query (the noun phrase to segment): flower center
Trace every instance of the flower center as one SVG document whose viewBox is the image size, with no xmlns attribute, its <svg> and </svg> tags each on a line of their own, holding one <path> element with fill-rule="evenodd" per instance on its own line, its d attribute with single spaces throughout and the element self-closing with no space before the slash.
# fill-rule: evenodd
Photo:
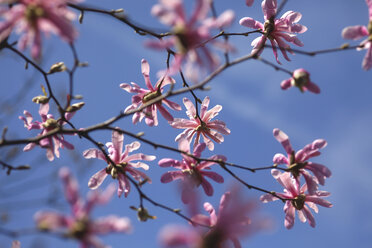
<svg viewBox="0 0 372 248">
<path fill-rule="evenodd" d="M 45 12 L 43 8 L 34 4 L 29 4 L 31 5 L 28 5 L 26 10 L 25 12 L 25 16 L 26 18 L 29 22 L 34 24 L 37 19 L 41 17 L 45 16 Z"/>
<path fill-rule="evenodd" d="M 52 118 L 48 119 L 41 125 L 45 128 L 51 130 L 57 128 L 59 125 L 57 121 L 58 120 L 56 120 Z"/>
<path fill-rule="evenodd" d="M 84 239 L 85 236 L 88 231 L 89 223 L 89 221 L 87 217 L 82 217 L 84 218 L 79 219 L 73 224 L 71 229 L 68 234 L 68 236 L 81 240 Z"/>
<path fill-rule="evenodd" d="M 371 38 L 372 36 L 372 19 L 369 23 L 367 29 L 368 27 L 368 31 L 370 35 Z"/>
<path fill-rule="evenodd" d="M 306 71 L 302 70 L 296 70 L 293 74 L 293 76 L 291 82 L 292 85 L 299 88 L 302 93 L 303 91 L 303 87 L 307 85 L 309 83 L 310 79 L 309 80 L 309 75 Z"/>
<path fill-rule="evenodd" d="M 208 128 L 206 123 L 202 121 L 201 121 L 200 125 L 195 128 L 194 130 L 198 132 L 209 131 L 209 128 Z"/>
<path fill-rule="evenodd" d="M 304 209 L 303 208 L 305 203 L 306 197 L 304 194 L 300 194 L 302 195 L 299 195 L 292 200 L 291 201 L 292 205 L 298 210 Z"/>
<path fill-rule="evenodd" d="M 266 20 L 264 24 L 264 32 L 267 37 L 271 40 L 273 39 L 273 38 L 271 34 L 275 29 L 275 25 L 274 20 L 268 19 L 270 20 Z"/>
<path fill-rule="evenodd" d="M 202 177 L 200 173 L 197 169 L 195 164 L 193 163 L 191 164 L 191 168 L 183 170 L 181 171 L 186 174 L 191 180 L 194 184 L 195 187 L 199 187 L 202 182 Z"/>
<path fill-rule="evenodd" d="M 146 93 L 148 94 L 145 94 L 142 100 L 143 103 L 149 102 L 150 101 L 160 96 L 161 96 L 161 92 L 157 90 L 157 91 Z"/>
</svg>

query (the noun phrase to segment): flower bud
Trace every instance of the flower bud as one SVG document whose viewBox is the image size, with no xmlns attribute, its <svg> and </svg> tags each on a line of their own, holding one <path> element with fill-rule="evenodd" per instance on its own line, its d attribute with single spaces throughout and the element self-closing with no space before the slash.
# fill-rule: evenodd
<svg viewBox="0 0 372 248">
<path fill-rule="evenodd" d="M 45 128 L 53 129 L 57 127 L 58 127 L 58 123 L 55 119 L 49 118 L 51 119 L 48 119 L 41 125 Z"/>
<path fill-rule="evenodd" d="M 152 216 L 148 213 L 147 209 L 143 208 L 138 208 L 137 210 L 137 214 L 138 220 L 144 222 L 148 220 L 149 219 L 156 219 L 156 216 Z"/>
<path fill-rule="evenodd" d="M 48 97 L 43 95 L 40 95 L 35 97 L 31 100 L 34 102 L 38 104 L 45 104 L 49 102 L 49 98 Z"/>
<path fill-rule="evenodd" d="M 86 104 L 83 102 L 78 102 L 80 103 L 76 103 L 67 107 L 66 112 L 74 112 L 79 110 Z"/>
<path fill-rule="evenodd" d="M 53 74 L 53 73 L 65 71 L 67 68 L 64 63 L 65 62 L 59 62 L 54 64 L 53 64 L 50 69 L 48 73 L 49 74 Z"/>
</svg>

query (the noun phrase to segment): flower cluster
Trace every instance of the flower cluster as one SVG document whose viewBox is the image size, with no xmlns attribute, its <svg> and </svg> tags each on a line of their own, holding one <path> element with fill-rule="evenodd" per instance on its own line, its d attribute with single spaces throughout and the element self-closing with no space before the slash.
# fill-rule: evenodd
<svg viewBox="0 0 372 248">
<path fill-rule="evenodd" d="M 25 117 L 19 115 L 19 119 L 24 120 L 24 125 L 28 130 L 37 129 L 42 130 L 38 136 L 44 135 L 53 130 L 61 127 L 66 124 L 63 120 L 59 119 L 59 120 L 54 119 L 53 114 L 48 114 L 49 110 L 49 103 L 41 104 L 40 103 L 39 114 L 41 118 L 41 122 L 37 121 L 32 122 L 33 118 L 29 112 L 25 110 L 24 113 Z M 74 149 L 74 146 L 66 141 L 65 140 L 63 135 L 59 134 L 54 134 L 54 135 L 41 139 L 39 142 L 40 147 L 46 149 L 46 155 L 49 161 L 54 160 L 55 155 L 58 159 L 60 155 L 59 148 Z M 29 143 L 24 147 L 23 151 L 28 151 L 34 148 L 37 145 L 34 143 Z M 67 121 L 72 118 L 76 111 L 72 112 L 65 112 L 65 118 Z"/>
<path fill-rule="evenodd" d="M 67 202 L 71 205 L 71 215 L 66 215 L 55 212 L 47 211 L 41 211 L 36 213 L 34 217 L 39 229 L 52 232 L 63 232 L 66 237 L 79 240 L 82 248 L 87 247 L 91 247 L 100 248 L 105 247 L 97 237 L 99 235 L 116 232 L 121 233 L 127 233 L 131 231 L 132 227 L 128 218 L 122 218 L 112 215 L 94 220 L 90 218 L 91 212 L 96 205 L 100 205 L 107 204 L 113 196 L 115 188 L 111 184 L 104 192 L 90 191 L 85 201 L 79 194 L 78 184 L 76 180 L 71 174 L 67 168 L 61 168 L 59 174 L 64 186 L 64 191 Z"/>
<path fill-rule="evenodd" d="M 281 87 L 284 91 L 285 90 L 292 87 L 297 87 L 302 92 L 309 91 L 319 95 L 320 91 L 320 90 L 318 86 L 314 83 L 310 81 L 310 73 L 308 72 L 304 69 L 298 69 L 293 72 L 292 78 L 284 80 L 281 83 Z"/>
<path fill-rule="evenodd" d="M 292 11 L 288 11 L 282 15 L 282 17 L 278 19 L 275 19 L 277 14 L 277 0 L 264 0 L 262 3 L 262 8 L 264 15 L 264 23 L 254 20 L 253 18 L 247 17 L 242 18 L 239 22 L 241 26 L 242 25 L 246 27 L 256 29 L 261 31 L 263 35 L 253 40 L 251 45 L 253 46 L 252 54 L 260 55 L 264 48 L 267 39 L 269 39 L 276 59 L 279 64 L 278 56 L 277 51 L 278 46 L 286 60 L 291 61 L 287 55 L 286 51 L 293 53 L 289 45 L 284 42 L 284 40 L 293 44 L 297 46 L 303 46 L 303 43 L 296 37 L 295 33 L 303 33 L 308 29 L 302 25 L 297 23 L 303 17 L 300 13 Z"/>
<path fill-rule="evenodd" d="M 4 21 L 0 22 L 0 41 L 6 38 L 14 29 L 18 33 L 23 33 L 18 42 L 19 48 L 23 50 L 28 46 L 31 47 L 31 54 L 34 59 L 39 59 L 41 55 L 42 40 L 41 35 L 42 32 L 46 34 L 53 33 L 58 35 L 67 42 L 72 42 L 77 36 L 77 32 L 71 22 L 76 17 L 74 13 L 67 9 L 67 0 L 19 0 L 16 4 L 9 9 L 0 6 L 0 18 L 5 19 Z M 0 3 L 5 3 L 8 1 L 0 1 Z"/>
<path fill-rule="evenodd" d="M 180 161 L 168 158 L 161 159 L 159 162 L 159 166 L 164 167 L 171 167 L 181 170 L 179 171 L 169 171 L 162 175 L 161 182 L 166 183 L 179 179 L 186 181 L 186 183 L 191 183 L 195 187 L 202 186 L 206 195 L 210 196 L 213 195 L 213 187 L 204 177 L 208 177 L 218 183 L 223 183 L 224 181 L 223 177 L 216 173 L 211 171 L 208 171 L 212 165 L 217 163 L 212 161 L 226 161 L 225 157 L 221 155 L 215 155 L 211 157 L 206 161 L 199 161 L 194 158 L 200 158 L 203 151 L 206 147 L 206 143 L 202 143 L 195 146 L 192 154 L 193 157 L 189 156 L 190 152 L 190 144 L 186 139 L 182 139 L 179 143 L 179 150 L 185 152 L 182 155 L 183 159 Z M 188 188 L 186 187 L 182 192 L 182 200 L 185 204 L 190 202 Z"/>
<path fill-rule="evenodd" d="M 125 198 L 129 194 L 131 187 L 127 173 L 131 175 L 136 180 L 140 182 L 145 179 L 147 182 L 151 183 L 151 179 L 146 174 L 136 169 L 141 168 L 145 170 L 149 169 L 148 165 L 137 160 L 153 161 L 156 157 L 155 156 L 142 154 L 142 153 L 128 155 L 132 152 L 140 148 L 140 143 L 136 141 L 125 146 L 124 153 L 123 148 L 124 135 L 118 131 L 112 131 L 112 142 L 107 142 L 106 144 L 109 154 L 107 158 L 101 150 L 93 148 L 84 151 L 83 156 L 88 159 L 93 158 L 97 158 L 106 162 L 107 166 L 103 169 L 99 171 L 90 178 L 88 185 L 91 189 L 95 189 L 99 187 L 107 176 L 111 175 L 113 179 L 118 179 L 118 189 L 117 193 L 119 197 L 124 193 Z M 139 162 L 132 162 L 137 161 Z"/>
<path fill-rule="evenodd" d="M 141 88 L 136 84 L 132 81 L 131 85 L 124 83 L 120 84 L 121 88 L 130 93 L 136 93 L 138 94 L 132 97 L 132 104 L 125 109 L 125 112 L 131 111 L 135 110 L 150 101 L 153 100 L 162 95 L 163 89 L 166 85 L 174 84 L 175 80 L 170 77 L 166 76 L 162 77 L 156 84 L 155 87 L 152 86 L 149 75 L 150 69 L 148 62 L 144 59 L 142 59 L 141 64 L 142 73 L 144 77 L 146 85 L 148 89 Z M 134 112 L 132 120 L 134 125 L 135 124 L 140 121 L 144 118 L 147 125 L 152 126 L 158 126 L 157 109 L 161 113 L 164 118 L 169 121 L 173 121 L 173 116 L 164 108 L 163 104 L 174 110 L 181 111 L 181 106 L 171 101 L 166 99 L 162 99 L 162 100 L 145 108 L 145 109 L 139 112 Z"/>
<path fill-rule="evenodd" d="M 243 201 L 241 195 L 240 197 L 235 189 L 234 191 L 224 193 L 221 198 L 219 208 L 217 213 L 212 205 L 208 202 L 204 202 L 204 209 L 209 213 L 209 217 L 201 214 L 195 215 L 192 219 L 194 225 L 193 229 L 182 226 L 169 225 L 162 229 L 159 235 L 159 240 L 162 246 L 167 248 L 184 247 L 190 248 L 199 247 L 229 247 L 228 241 L 232 242 L 234 248 L 240 248 L 241 245 L 238 239 L 240 237 L 246 236 L 257 230 L 256 225 L 251 223 L 251 219 L 247 216 L 252 214 L 255 204 L 250 201 Z M 197 225 L 203 225 L 211 228 L 206 232 Z"/>
<path fill-rule="evenodd" d="M 328 143 L 322 139 L 318 139 L 307 145 L 296 153 L 293 149 L 287 135 L 282 131 L 278 129 L 274 129 L 273 132 L 275 138 L 281 143 L 287 154 L 287 156 L 280 153 L 274 155 L 273 160 L 274 164 L 285 164 L 287 167 L 287 172 L 281 173 L 276 169 L 272 169 L 272 175 L 285 189 L 285 193 L 266 194 L 261 197 L 261 201 L 265 202 L 279 200 L 278 196 L 283 199 L 287 199 L 284 209 L 286 214 L 285 223 L 286 228 L 291 228 L 294 223 L 295 210 L 297 210 L 300 220 L 304 223 L 308 218 L 309 224 L 313 227 L 315 227 L 315 221 L 311 213 L 305 203 L 316 212 L 319 212 L 315 204 L 327 207 L 332 207 L 332 204 L 320 198 L 326 196 L 331 195 L 327 192 L 318 190 L 318 184 L 324 185 L 325 179 L 331 176 L 331 171 L 323 165 L 307 161 L 309 159 L 320 155 L 319 149 L 324 148 Z M 301 174 L 304 178 L 306 183 L 300 188 L 300 178 Z M 308 194 L 305 193 L 307 190 Z M 311 171 L 313 175 L 310 174 Z"/>
<path fill-rule="evenodd" d="M 362 63 L 362 67 L 364 70 L 368 70 L 372 68 L 372 0 L 366 0 L 366 3 L 368 7 L 369 15 L 369 21 L 368 26 L 363 26 L 359 25 L 355 26 L 351 26 L 347 27 L 342 30 L 342 37 L 345 39 L 357 40 L 363 38 L 363 37 L 367 37 L 367 39 L 366 39 L 360 43 L 360 46 L 356 49 L 358 50 L 367 49 L 367 52 L 364 58 Z"/>
<path fill-rule="evenodd" d="M 171 74 L 177 73 L 181 67 L 182 63 L 187 62 L 186 67 L 190 69 L 189 75 L 192 79 L 191 70 L 192 67 L 194 76 L 196 69 L 201 67 L 211 70 L 215 68 L 219 63 L 218 57 L 209 50 L 205 43 L 211 44 L 218 48 L 222 48 L 226 50 L 233 49 L 228 44 L 214 40 L 210 41 L 212 37 L 211 30 L 223 28 L 231 25 L 234 18 L 234 13 L 229 9 L 216 18 L 212 17 L 206 18 L 211 6 L 211 0 L 196 0 L 196 6 L 190 18 L 188 19 L 183 6 L 182 0 L 164 0 L 152 7 L 152 14 L 160 19 L 163 24 L 171 26 L 173 35 L 169 38 L 163 39 L 159 41 L 150 41 L 146 44 L 153 49 L 167 49 L 176 48 L 177 50 L 173 64 L 167 71 Z M 193 67 L 194 63 L 198 66 Z"/>
<path fill-rule="evenodd" d="M 222 143 L 224 141 L 224 137 L 220 133 L 227 135 L 230 134 L 230 130 L 226 126 L 224 122 L 219 120 L 215 120 L 211 121 L 222 109 L 222 105 L 215 105 L 212 109 L 208 110 L 210 98 L 206 96 L 201 105 L 200 113 L 197 113 L 194 104 L 188 99 L 184 97 L 183 102 L 187 110 L 186 113 L 190 120 L 179 118 L 175 118 L 173 122 L 170 122 L 170 125 L 175 128 L 182 129 L 186 129 L 177 136 L 175 140 L 179 141 L 184 138 L 188 140 L 190 143 L 196 133 L 196 135 L 194 146 L 199 144 L 201 136 L 202 136 L 209 150 L 214 151 L 214 145 L 212 140 L 218 143 Z"/>
</svg>

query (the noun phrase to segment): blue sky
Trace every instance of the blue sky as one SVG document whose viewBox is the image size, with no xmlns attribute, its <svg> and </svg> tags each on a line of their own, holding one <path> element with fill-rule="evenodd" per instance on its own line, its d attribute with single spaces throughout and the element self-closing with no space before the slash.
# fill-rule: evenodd
<svg viewBox="0 0 372 248">
<path fill-rule="evenodd" d="M 328 166 L 333 174 L 322 189 L 332 193 L 329 199 L 335 206 L 330 209 L 321 208 L 315 216 L 318 226 L 314 229 L 296 219 L 294 229 L 287 231 L 283 225 L 284 213 L 280 202 L 261 205 L 262 215 L 272 218 L 274 225 L 272 229 L 243 240 L 243 247 L 266 247 L 272 245 L 285 244 L 289 247 L 327 247 L 331 246 L 370 248 L 372 194 L 371 185 L 372 168 L 370 164 L 372 133 L 371 71 L 362 71 L 361 64 L 365 52 L 352 50 L 312 57 L 297 54 L 290 56 L 292 62 L 286 62 L 280 55 L 279 59 L 287 69 L 306 68 L 311 74 L 311 78 L 321 89 L 321 95 L 302 94 L 296 89 L 282 91 L 278 85 L 289 76 L 257 61 L 248 61 L 228 69 L 209 84 L 211 91 L 197 93 L 202 100 L 208 94 L 211 98 L 211 107 L 217 104 L 224 106 L 217 119 L 224 120 L 231 132 L 222 145 L 217 145 L 214 152 L 204 151 L 203 156 L 208 157 L 214 154 L 224 154 L 231 162 L 254 167 L 270 164 L 275 153 L 284 152 L 282 147 L 272 136 L 272 128 L 280 128 L 289 135 L 294 149 L 298 149 L 318 138 L 325 138 L 329 144 L 314 161 Z M 76 44 L 81 61 L 88 61 L 90 66 L 77 70 L 75 92 L 84 96 L 85 106 L 71 121 L 79 127 L 85 127 L 105 120 L 117 114 L 130 104 L 131 95 L 119 88 L 119 83 L 135 82 L 144 87 L 140 66 L 141 58 L 147 59 L 151 68 L 151 81 L 156 82 L 156 72 L 165 66 L 166 54 L 143 48 L 143 42 L 149 38 L 137 35 L 128 27 L 108 17 L 86 12 L 83 25 L 76 24 L 80 34 Z M 61 166 L 68 166 L 78 175 L 82 192 L 88 192 L 87 181 L 91 175 L 105 166 L 102 161 L 86 160 L 81 155 L 83 150 L 94 147 L 89 143 L 76 137 L 66 137 L 76 148 L 73 152 L 62 150 L 61 157 L 52 163 L 47 161 L 43 150 L 37 148 L 27 153 L 20 152 L 11 162 L 15 164 L 29 163 L 33 168 L 29 171 L 15 172 L 10 176 L 0 174 L 0 214 L 7 214 L 8 221 L 0 221 L 0 227 L 17 230 L 34 226 L 32 216 L 39 209 L 56 209 L 68 213 L 69 209 L 60 193 L 60 185 L 55 173 Z M 300 23 L 308 27 L 308 32 L 297 36 L 306 44 L 302 49 L 306 51 L 337 47 L 346 42 L 341 36 L 342 28 L 352 25 L 368 25 L 368 12 L 364 0 L 289 1 L 283 11 L 292 10 L 301 12 L 303 17 Z M 0 113 L 0 127 L 9 126 L 8 138 L 30 137 L 38 132 L 27 132 L 19 118 L 25 108 L 37 118 L 37 106 L 31 102 L 31 98 L 42 93 L 39 86 L 44 81 L 31 67 L 25 72 L 23 60 L 7 51 L 0 51 L 0 94 L 2 105 L 9 103 Z M 146 205 L 152 214 L 158 217 L 157 221 L 138 222 L 134 212 L 128 206 L 138 204 L 138 195 L 133 191 L 127 199 L 114 199 L 109 206 L 95 209 L 94 217 L 102 216 L 112 213 L 131 218 L 135 231 L 129 235 L 111 235 L 102 238 L 105 243 L 114 247 L 155 247 L 158 231 L 167 223 L 187 224 L 183 219 L 150 205 Z M 154 182 L 144 187 L 145 192 L 158 201 L 173 207 L 183 207 L 175 183 L 161 184 L 159 178 L 166 170 L 157 166 L 157 160 L 166 157 L 180 159 L 180 155 L 142 144 L 141 151 L 147 154 L 155 154 L 158 159 L 150 164 L 149 174 Z M 137 23 L 167 30 L 149 12 L 156 1 L 138 0 L 134 3 L 92 0 L 86 3 L 111 9 L 122 8 Z M 179 131 L 170 128 L 161 117 L 159 127 L 148 128 L 143 122 L 133 126 L 129 118 L 116 124 L 134 133 L 144 131 L 146 138 L 176 147 L 174 140 Z M 228 31 L 243 32 L 248 30 L 237 23 L 240 18 L 247 16 L 263 21 L 259 0 L 250 8 L 246 7 L 243 0 L 227 1 L 216 0 L 215 5 L 219 13 L 228 8 L 235 10 L 236 22 Z M 55 62 L 63 61 L 69 66 L 72 62 L 71 52 L 65 43 L 52 36 L 44 41 L 42 68 L 47 68 Z M 60 240 L 46 235 L 28 235 L 19 237 L 24 247 L 77 247 L 77 242 Z M 252 174 L 245 171 L 233 170 L 249 183 L 272 190 L 281 191 L 280 185 L 273 179 L 268 170 Z M 228 182 L 220 186 L 214 183 L 215 196 L 202 198 L 216 206 L 222 194 L 234 180 L 227 173 L 215 168 Z M 232 37 L 231 42 L 239 49 L 233 58 L 250 53 L 252 37 Z M 60 98 L 67 87 L 67 74 L 49 76 Z M 111 134 L 107 131 L 96 131 L 92 136 L 103 143 L 110 141 Z M 0 248 L 10 247 L 11 239 L 0 234 Z M 58 205 L 46 206 L 44 200 L 53 195 L 57 196 Z M 275 63 L 272 51 L 267 48 L 261 56 Z M 243 189 L 246 197 L 258 198 L 261 193 Z M 185 119 L 184 109 L 174 115 Z M 173 100 L 182 105 L 182 97 L 174 97 Z M 24 93 L 18 99 L 15 95 L 23 89 Z M 2 149 L 0 153 L 1 159 L 8 150 Z M 126 137 L 125 143 L 133 142 L 132 138 Z"/>
</svg>

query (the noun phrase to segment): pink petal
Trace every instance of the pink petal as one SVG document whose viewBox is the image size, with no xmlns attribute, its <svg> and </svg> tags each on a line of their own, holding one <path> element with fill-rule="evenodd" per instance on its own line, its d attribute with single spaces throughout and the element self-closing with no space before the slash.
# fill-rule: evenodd
<svg viewBox="0 0 372 248">
<path fill-rule="evenodd" d="M 362 38 L 366 36 L 368 36 L 368 31 L 366 27 L 364 26 L 359 25 L 357 26 L 351 26 L 347 27 L 342 30 L 342 36 L 344 39 L 348 39 L 357 40 Z"/>
<path fill-rule="evenodd" d="M 252 6 L 254 2 L 254 0 L 246 0 L 246 5 L 248 6 Z"/>
<path fill-rule="evenodd" d="M 264 194 L 266 195 L 262 195 L 260 198 L 260 201 L 264 203 L 267 203 L 273 201 L 279 200 L 280 199 L 276 197 L 271 194 Z"/>
<path fill-rule="evenodd" d="M 329 208 L 334 206 L 333 205 L 333 204 L 328 201 L 317 196 L 312 196 L 306 195 L 306 201 L 312 202 L 321 206 Z"/>
<path fill-rule="evenodd" d="M 370 44 L 366 54 L 364 58 L 362 63 L 362 67 L 364 70 L 368 70 L 372 68 L 372 47 L 371 43 L 372 43 L 370 40 L 369 44 Z"/>
<path fill-rule="evenodd" d="M 291 87 L 292 87 L 291 80 L 292 82 L 292 78 L 284 80 L 280 83 L 282 84 L 280 85 L 283 90 L 285 90 Z"/>
<path fill-rule="evenodd" d="M 88 183 L 88 187 L 92 189 L 95 189 L 99 187 L 107 176 L 108 174 L 106 172 L 106 168 L 103 169 L 99 171 L 90 178 Z"/>
<path fill-rule="evenodd" d="M 79 190 L 79 186 L 77 181 L 71 174 L 68 168 L 69 167 L 62 167 L 59 171 L 59 176 L 62 180 L 64 185 L 64 190 L 65 196 L 67 200 L 72 206 L 80 199 Z"/>
<path fill-rule="evenodd" d="M 214 208 L 210 203 L 206 202 L 205 201 L 204 206 L 203 204 L 205 210 L 209 213 L 210 217 L 210 225 L 213 226 L 217 223 L 217 216 Z"/>
<path fill-rule="evenodd" d="M 165 173 L 164 173 L 161 178 L 161 182 L 164 183 L 168 183 L 173 181 L 176 180 L 184 178 L 185 176 L 182 171 L 170 171 Z"/>
<path fill-rule="evenodd" d="M 196 115 L 196 112 L 194 104 L 188 99 L 187 98 L 183 98 L 183 102 L 187 110 L 186 113 L 190 119 L 194 119 Z"/>
<path fill-rule="evenodd" d="M 269 20 L 271 17 L 276 15 L 277 1 L 275 0 L 264 0 L 261 5 L 262 9 L 264 14 L 265 20 Z"/>
<path fill-rule="evenodd" d="M 131 231 L 132 227 L 129 219 L 125 217 L 120 218 L 120 217 L 112 215 L 104 217 L 102 217 L 97 219 L 93 221 L 92 226 L 91 224 L 92 232 L 95 234 L 105 234 L 114 232 L 127 233 Z"/>
<path fill-rule="evenodd" d="M 201 171 L 201 174 L 204 176 L 211 178 L 213 180 L 218 183 L 222 183 L 224 182 L 224 178 L 220 175 L 214 172 L 208 171 Z"/>
<path fill-rule="evenodd" d="M 97 149 L 91 148 L 89 149 L 84 151 L 83 154 L 84 158 L 88 159 L 92 158 L 96 158 L 106 161 L 106 159 L 103 153 L 101 153 L 103 152 Z"/>
<path fill-rule="evenodd" d="M 203 188 L 205 193 L 207 194 L 205 195 L 212 196 L 214 191 L 212 186 L 208 181 L 203 178 L 202 181 L 202 183 L 201 184 Z"/>
<path fill-rule="evenodd" d="M 273 131 L 273 134 L 277 141 L 282 144 L 283 147 L 289 156 L 293 151 L 293 150 L 288 137 L 284 132 L 279 129 L 275 128 Z"/>
<path fill-rule="evenodd" d="M 308 208 L 309 207 L 305 206 L 304 207 L 302 210 L 306 217 L 310 225 L 310 226 L 314 228 L 316 224 L 315 221 L 315 220 L 312 214 Z"/>
<path fill-rule="evenodd" d="M 287 158 L 287 157 L 280 153 L 278 153 L 274 155 L 273 159 L 273 163 L 278 164 L 284 164 L 288 165 L 289 163 L 288 159 Z"/>
<path fill-rule="evenodd" d="M 295 209 L 290 202 L 291 201 L 287 201 L 285 204 L 286 209 L 285 214 L 286 212 L 284 224 L 287 229 L 291 229 L 292 228 L 294 224 L 295 214 Z"/>
<path fill-rule="evenodd" d="M 257 21 L 252 18 L 248 17 L 242 17 L 244 18 L 240 19 L 239 24 L 246 27 L 254 29 L 259 29 L 263 30 L 263 26 L 262 23 L 261 23 Z"/>
</svg>

